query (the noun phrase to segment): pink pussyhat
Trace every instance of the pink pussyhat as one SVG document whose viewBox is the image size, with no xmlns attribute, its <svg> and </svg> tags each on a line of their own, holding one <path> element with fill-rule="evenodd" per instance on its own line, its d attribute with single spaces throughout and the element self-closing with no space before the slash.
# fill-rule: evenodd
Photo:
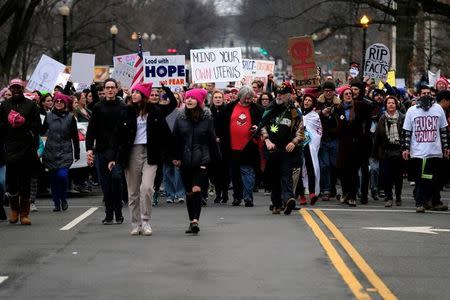
<svg viewBox="0 0 450 300">
<path fill-rule="evenodd" d="M 185 99 L 192 98 L 196 99 L 198 103 L 199 106 L 203 107 L 204 105 L 207 93 L 207 92 L 205 89 L 201 88 L 195 88 L 197 89 L 192 89 L 187 91 L 185 95 Z"/>
</svg>

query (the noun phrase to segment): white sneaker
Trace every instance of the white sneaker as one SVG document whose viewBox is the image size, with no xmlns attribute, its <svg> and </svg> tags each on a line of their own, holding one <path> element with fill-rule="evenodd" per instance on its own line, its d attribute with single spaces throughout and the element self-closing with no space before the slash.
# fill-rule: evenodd
<svg viewBox="0 0 450 300">
<path fill-rule="evenodd" d="M 151 227 L 149 223 L 143 223 L 142 228 L 142 234 L 146 236 L 150 236 L 152 235 L 152 231 Z"/>
<path fill-rule="evenodd" d="M 170 198 L 167 198 L 166 203 L 173 204 L 174 202 L 174 200 Z"/>
<path fill-rule="evenodd" d="M 139 235 L 141 231 L 141 227 L 139 226 L 134 226 L 130 233 L 130 234 L 134 236 Z"/>
<path fill-rule="evenodd" d="M 186 200 L 182 197 L 179 197 L 176 202 L 179 203 L 184 203 L 185 201 Z"/>
<path fill-rule="evenodd" d="M 37 212 L 38 210 L 35 204 L 33 203 L 31 203 L 30 207 L 30 211 L 33 212 Z"/>
</svg>

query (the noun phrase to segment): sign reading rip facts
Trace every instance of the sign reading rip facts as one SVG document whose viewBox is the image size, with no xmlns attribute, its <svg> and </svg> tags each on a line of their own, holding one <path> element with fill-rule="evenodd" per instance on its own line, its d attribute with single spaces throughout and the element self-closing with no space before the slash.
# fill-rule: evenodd
<svg viewBox="0 0 450 300">
<path fill-rule="evenodd" d="M 242 58 L 241 48 L 234 48 L 199 49 L 191 50 L 190 53 L 191 67 L 192 81 L 195 83 L 220 82 L 240 81 L 243 77 Z"/>
<path fill-rule="evenodd" d="M 165 81 L 165 86 L 185 86 L 186 84 L 185 55 L 167 55 L 165 56 L 144 56 L 144 82 L 152 82 L 154 87 L 161 87 L 160 81 Z"/>
<path fill-rule="evenodd" d="M 380 79 L 386 80 L 389 69 L 390 59 L 390 52 L 388 47 L 380 43 L 376 43 L 367 48 L 365 55 L 364 76 L 369 78 Z"/>
</svg>

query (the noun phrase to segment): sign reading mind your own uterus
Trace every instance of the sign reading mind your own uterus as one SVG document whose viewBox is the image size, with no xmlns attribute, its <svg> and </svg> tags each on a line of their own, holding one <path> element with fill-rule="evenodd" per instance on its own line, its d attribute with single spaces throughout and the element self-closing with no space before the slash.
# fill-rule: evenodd
<svg viewBox="0 0 450 300">
<path fill-rule="evenodd" d="M 242 55 L 241 48 L 234 48 L 197 49 L 190 51 L 191 70 L 192 80 L 195 83 L 220 82 L 227 82 L 240 81 L 243 77 Z"/>
</svg>

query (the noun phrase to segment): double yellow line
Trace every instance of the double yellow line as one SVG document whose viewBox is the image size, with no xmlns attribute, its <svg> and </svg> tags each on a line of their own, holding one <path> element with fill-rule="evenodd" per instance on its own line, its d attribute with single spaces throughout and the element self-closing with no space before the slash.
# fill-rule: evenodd
<svg viewBox="0 0 450 300">
<path fill-rule="evenodd" d="M 319 240 L 336 269 L 358 300 L 365 300 L 372 299 L 363 286 L 344 261 L 329 239 L 312 216 L 307 210 L 303 209 L 300 212 L 306 222 Z M 381 279 L 367 263 L 364 259 L 346 238 L 342 233 L 320 209 L 313 209 L 314 212 L 328 229 L 329 229 L 339 243 L 363 274 L 364 274 L 375 290 L 383 299 L 393 300 L 397 298 L 384 283 Z"/>
</svg>

